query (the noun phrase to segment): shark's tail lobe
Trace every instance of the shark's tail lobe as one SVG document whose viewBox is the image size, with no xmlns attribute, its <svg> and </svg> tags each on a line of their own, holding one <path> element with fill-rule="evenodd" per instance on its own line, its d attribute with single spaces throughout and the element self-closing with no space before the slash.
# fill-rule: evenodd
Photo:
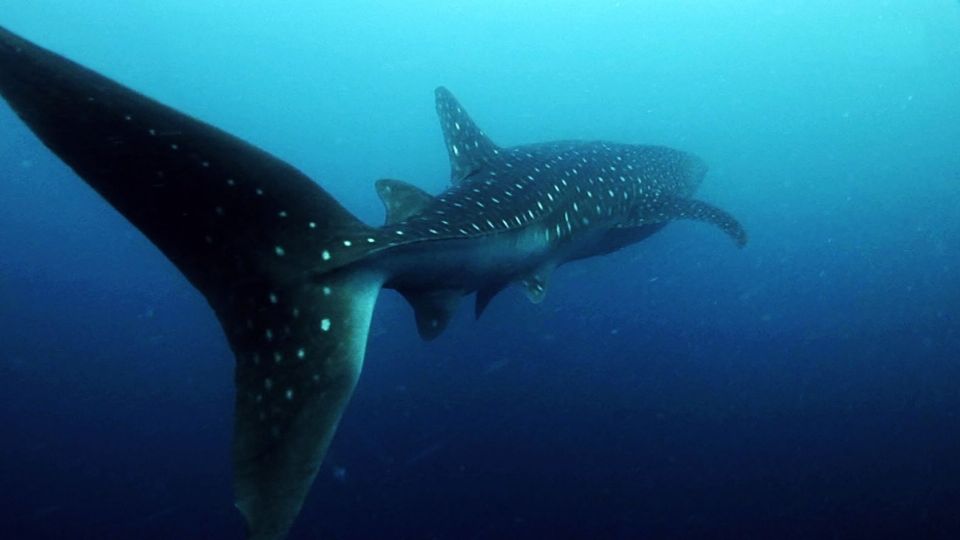
<svg viewBox="0 0 960 540">
<path fill-rule="evenodd" d="M 141 231 L 184 273 L 214 308 L 236 356 L 235 481 L 237 505 L 248 521 L 250 537 L 261 540 L 283 537 L 298 512 L 331 439 L 360 372 L 371 314 L 383 278 L 353 264 L 381 247 L 376 231 L 361 223 L 316 184 L 289 165 L 239 139 L 152 100 L 0 28 L 0 93 L 40 140 Z"/>
</svg>

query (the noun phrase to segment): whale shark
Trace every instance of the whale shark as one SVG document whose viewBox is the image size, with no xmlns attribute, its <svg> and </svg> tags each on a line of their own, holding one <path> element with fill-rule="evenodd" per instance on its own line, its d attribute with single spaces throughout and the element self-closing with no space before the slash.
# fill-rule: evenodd
<svg viewBox="0 0 960 540">
<path fill-rule="evenodd" d="M 148 238 L 202 294 L 220 322 L 235 358 L 235 399 L 233 449 L 235 505 L 244 516 L 249 539 L 262 540 L 285 538 L 296 519 L 361 373 L 373 308 L 382 287 L 398 291 L 413 307 L 418 333 L 427 341 L 441 335 L 462 298 L 473 293 L 476 318 L 505 287 L 518 285 L 534 303 L 544 300 L 554 269 L 571 261 L 607 254 L 644 240 L 674 220 L 687 219 L 713 224 L 742 246 L 748 241 L 744 229 L 732 215 L 693 196 L 708 170 L 705 162 L 690 153 L 660 146 L 572 140 L 506 147 L 495 144 L 474 122 L 451 92 L 441 87 L 434 94 L 450 166 L 450 187 L 435 196 L 401 180 L 381 179 L 374 186 L 385 207 L 386 223 L 377 227 L 362 222 L 302 172 L 269 153 L 0 28 L 0 95 L 39 140 Z"/>
</svg>

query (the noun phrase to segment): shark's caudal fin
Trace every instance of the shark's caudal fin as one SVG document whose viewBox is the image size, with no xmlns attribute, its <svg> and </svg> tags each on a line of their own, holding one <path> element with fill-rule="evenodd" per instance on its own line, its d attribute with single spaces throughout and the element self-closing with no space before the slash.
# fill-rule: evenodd
<svg viewBox="0 0 960 540">
<path fill-rule="evenodd" d="M 451 181 L 456 184 L 482 168 L 499 154 L 500 150 L 477 126 L 450 91 L 443 87 L 438 87 L 435 91 L 436 109 L 440 120 L 445 144 L 449 155 L 451 166 Z"/>
<path fill-rule="evenodd" d="M 236 357 L 236 407 L 234 452 L 236 503 L 246 518 L 251 539 L 282 538 L 298 512 L 360 373 L 372 309 L 382 281 L 381 277 L 342 268 L 380 246 L 376 232 L 363 225 L 318 186 L 289 165 L 232 136 L 160 104 L 0 28 L 0 94 L 39 138 L 166 254 L 208 300 L 222 324 Z"/>
</svg>

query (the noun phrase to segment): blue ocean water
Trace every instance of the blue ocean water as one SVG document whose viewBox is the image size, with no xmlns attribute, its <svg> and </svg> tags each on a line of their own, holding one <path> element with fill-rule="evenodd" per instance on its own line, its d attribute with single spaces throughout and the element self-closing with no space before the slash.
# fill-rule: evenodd
<svg viewBox="0 0 960 540">
<path fill-rule="evenodd" d="M 434 193 L 445 188 L 449 171 L 431 96 L 435 85 L 449 86 L 496 143 L 509 144 L 576 138 L 663 144 L 700 154 L 712 168 L 698 196 L 734 213 L 750 232 L 750 245 L 739 251 L 715 228 L 681 221 L 628 250 L 559 268 L 544 304 L 532 306 L 517 289 L 503 293 L 478 323 L 465 305 L 440 339 L 425 345 L 417 336 L 411 311 L 399 296 L 385 290 L 375 313 L 363 376 L 292 537 L 350 539 L 655 538 L 960 538 L 960 126 L 960 4 L 947 0 L 473 1 L 460 2 L 96 0 L 5 0 L 0 24 L 150 95 L 245 138 L 298 166 L 369 223 L 383 220 L 371 183 L 381 177 L 406 179 Z M 213 315 L 200 295 L 153 246 L 40 144 L 5 106 L 0 109 L 0 538 L 241 538 L 243 522 L 231 503 L 232 357 Z"/>
</svg>

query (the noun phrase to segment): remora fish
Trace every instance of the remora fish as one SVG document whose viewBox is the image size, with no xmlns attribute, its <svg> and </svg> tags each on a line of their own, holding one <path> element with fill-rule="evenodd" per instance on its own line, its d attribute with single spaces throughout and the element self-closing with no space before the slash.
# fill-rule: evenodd
<svg viewBox="0 0 960 540">
<path fill-rule="evenodd" d="M 236 504 L 245 517 L 250 539 L 282 539 L 295 519 L 332 438 L 361 370 L 372 311 L 381 287 L 397 289 L 413 306 L 420 335 L 429 340 L 441 334 L 461 296 L 475 292 L 477 317 L 496 294 L 510 283 L 520 284 L 535 303 L 543 298 L 553 268 L 572 260 L 609 253 L 647 237 L 674 219 L 696 219 L 717 225 L 742 247 L 747 235 L 732 215 L 691 197 L 707 170 L 703 162 L 690 154 L 664 147 L 569 141 L 501 148 L 484 135 L 445 88 L 436 90 L 436 103 L 452 168 L 452 187 L 435 197 L 397 180 L 380 180 L 375 186 L 387 209 L 387 225 L 377 228 L 360 222 L 314 182 L 288 164 L 235 137 L 163 105 L 0 28 L 0 94 L 41 141 L 151 240 L 206 298 L 221 323 L 237 360 L 234 450 Z"/>
</svg>

